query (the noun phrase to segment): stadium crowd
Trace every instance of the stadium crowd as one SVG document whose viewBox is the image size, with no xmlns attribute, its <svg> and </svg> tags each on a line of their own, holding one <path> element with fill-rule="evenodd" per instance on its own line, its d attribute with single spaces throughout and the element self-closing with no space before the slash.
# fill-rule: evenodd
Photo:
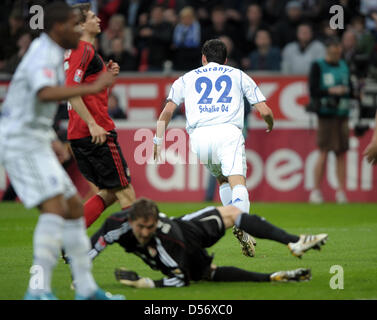
<svg viewBox="0 0 377 320">
<path fill-rule="evenodd" d="M 102 32 L 97 39 L 96 44 L 97 49 L 104 58 L 117 61 L 122 71 L 162 71 L 167 68 L 179 71 L 186 71 L 200 66 L 200 48 L 207 39 L 219 38 L 224 41 L 229 51 L 228 64 L 243 70 L 280 71 L 286 74 L 308 74 L 312 61 L 325 56 L 324 40 L 335 35 L 341 38 L 345 60 L 351 65 L 355 56 L 374 57 L 377 37 L 377 0 L 372 0 L 241 0 L 237 1 L 227 0 L 92 0 L 92 6 L 100 18 Z M 43 5 L 53 0 L 5 0 L 0 3 L 0 40 L 2 44 L 0 48 L 0 72 L 12 74 L 36 34 L 36 30 L 30 30 L 27 22 L 30 17 L 29 8 L 35 4 Z M 331 29 L 329 23 L 332 15 L 329 8 L 333 5 L 341 5 L 344 10 L 344 29 Z M 68 4 L 81 1 L 67 0 Z"/>
</svg>

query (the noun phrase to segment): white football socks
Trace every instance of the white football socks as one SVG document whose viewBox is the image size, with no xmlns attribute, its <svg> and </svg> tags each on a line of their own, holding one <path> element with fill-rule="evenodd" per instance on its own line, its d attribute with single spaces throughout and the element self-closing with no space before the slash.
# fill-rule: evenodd
<svg viewBox="0 0 377 320">
<path fill-rule="evenodd" d="M 69 258 L 75 286 L 77 294 L 83 297 L 88 297 L 92 295 L 97 288 L 97 286 L 91 272 L 92 263 L 89 257 L 90 244 L 89 239 L 86 233 L 85 223 L 83 218 L 72 220 L 65 220 L 63 235 L 63 245 L 66 254 Z"/>
<path fill-rule="evenodd" d="M 64 224 L 65 220 L 57 214 L 48 213 L 44 213 L 39 216 L 38 222 L 35 228 L 33 239 L 33 265 L 30 271 L 32 275 L 29 282 L 29 292 L 34 295 L 51 292 L 51 283 L 52 271 L 55 266 L 59 256 L 62 245 L 62 237 Z"/>
<path fill-rule="evenodd" d="M 249 213 L 250 207 L 249 197 L 248 192 L 246 186 L 242 185 L 235 185 L 232 191 L 232 205 L 238 208 L 243 212 Z"/>
<path fill-rule="evenodd" d="M 219 194 L 221 201 L 224 207 L 225 206 L 230 205 L 232 201 L 232 190 L 229 184 L 230 183 L 225 183 L 219 186 Z"/>
</svg>

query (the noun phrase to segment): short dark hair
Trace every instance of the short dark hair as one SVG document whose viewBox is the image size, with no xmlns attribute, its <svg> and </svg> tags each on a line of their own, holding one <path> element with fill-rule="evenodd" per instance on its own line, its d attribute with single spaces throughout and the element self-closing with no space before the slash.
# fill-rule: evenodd
<svg viewBox="0 0 377 320">
<path fill-rule="evenodd" d="M 155 219 L 157 222 L 159 214 L 159 210 L 156 203 L 153 201 L 149 199 L 145 198 L 141 198 L 134 202 L 130 211 L 129 217 L 131 221 L 134 221 L 141 218 L 142 219 L 146 220 L 150 218 L 151 217 Z"/>
<path fill-rule="evenodd" d="M 52 30 L 54 25 L 57 23 L 64 23 L 68 21 L 69 20 L 72 9 L 69 5 L 64 2 L 60 1 L 56 1 L 49 4 L 45 7 L 44 12 L 44 27 L 46 32 L 48 33 Z"/>
<path fill-rule="evenodd" d="M 205 42 L 202 48 L 202 53 L 206 58 L 208 63 L 209 62 L 215 62 L 220 64 L 224 64 L 226 60 L 227 56 L 227 50 L 225 45 L 221 40 L 217 39 L 212 39 Z"/>
<path fill-rule="evenodd" d="M 333 46 L 340 46 L 341 44 L 341 43 L 340 39 L 336 36 L 332 36 L 325 39 L 324 43 L 326 47 L 327 48 Z"/>
<path fill-rule="evenodd" d="M 79 16 L 79 23 L 85 23 L 87 16 L 88 12 L 91 8 L 91 3 L 80 3 L 72 6 L 72 8 L 78 10 Z"/>
</svg>

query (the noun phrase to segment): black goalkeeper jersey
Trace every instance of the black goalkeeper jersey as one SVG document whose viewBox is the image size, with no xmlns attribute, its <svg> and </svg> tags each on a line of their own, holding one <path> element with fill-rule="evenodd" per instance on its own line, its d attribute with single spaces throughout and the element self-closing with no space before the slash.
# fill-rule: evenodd
<svg viewBox="0 0 377 320">
<path fill-rule="evenodd" d="M 155 287 L 181 287 L 189 284 L 190 280 L 196 281 L 209 278 L 210 270 L 210 266 L 213 259 L 204 248 L 211 246 L 222 237 L 225 231 L 218 211 L 212 207 L 202 210 L 192 218 L 188 219 L 189 214 L 178 218 L 168 218 L 160 216 L 156 232 L 154 236 L 146 246 L 141 246 L 136 239 L 128 222 L 128 217 L 132 207 L 109 217 L 98 232 L 91 237 L 92 249 L 89 254 L 93 260 L 108 244 L 117 243 L 123 247 L 126 252 L 133 253 L 138 256 L 154 270 L 160 270 L 166 277 L 155 282 Z M 207 221 L 199 222 L 202 217 Z M 214 217 L 212 221 L 208 220 Z"/>
</svg>

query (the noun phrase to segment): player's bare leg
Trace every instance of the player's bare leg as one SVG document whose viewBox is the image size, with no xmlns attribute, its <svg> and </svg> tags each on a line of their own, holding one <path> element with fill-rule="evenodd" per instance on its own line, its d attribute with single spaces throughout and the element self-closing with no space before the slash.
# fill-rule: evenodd
<svg viewBox="0 0 377 320">
<path fill-rule="evenodd" d="M 322 194 L 320 190 L 320 185 L 325 171 L 326 165 L 327 155 L 327 151 L 320 151 L 320 153 L 316 161 L 314 169 L 314 187 L 310 194 L 309 198 L 309 202 L 312 203 L 319 204 L 323 202 L 323 198 Z"/>
<path fill-rule="evenodd" d="M 243 212 L 249 212 L 250 208 L 249 195 L 246 186 L 246 180 L 244 176 L 240 175 L 233 175 L 228 177 L 229 184 L 231 188 L 232 192 L 232 205 L 236 206 Z M 256 240 L 250 235 L 244 231 L 233 225 L 233 233 L 238 240 L 240 244 L 242 249 L 242 253 L 246 256 L 252 257 L 255 256 L 255 250 Z"/>
<path fill-rule="evenodd" d="M 336 154 L 336 171 L 338 182 L 338 189 L 336 192 L 336 199 L 337 203 L 346 203 L 349 201 L 348 200 L 345 193 L 345 179 L 346 175 L 345 160 L 345 152 L 341 152 L 343 153 Z"/>
<path fill-rule="evenodd" d="M 119 201 L 121 208 L 124 209 L 132 205 L 136 198 L 135 192 L 133 186 L 130 184 L 129 183 L 126 187 L 120 190 L 114 191 L 115 195 Z"/>
</svg>

